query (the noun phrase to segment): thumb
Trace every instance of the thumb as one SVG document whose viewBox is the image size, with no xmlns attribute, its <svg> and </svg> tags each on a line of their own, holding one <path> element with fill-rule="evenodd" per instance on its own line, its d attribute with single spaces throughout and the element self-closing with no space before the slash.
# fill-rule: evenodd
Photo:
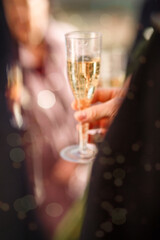
<svg viewBox="0 0 160 240">
<path fill-rule="evenodd" d="M 103 118 L 110 118 L 114 117 L 117 112 L 120 105 L 122 101 L 122 98 L 114 98 L 104 103 L 99 103 L 101 104 L 94 105 L 81 111 L 77 111 L 74 115 L 75 119 L 80 122 L 84 123 L 86 122 L 90 122 L 90 123 Z"/>
</svg>

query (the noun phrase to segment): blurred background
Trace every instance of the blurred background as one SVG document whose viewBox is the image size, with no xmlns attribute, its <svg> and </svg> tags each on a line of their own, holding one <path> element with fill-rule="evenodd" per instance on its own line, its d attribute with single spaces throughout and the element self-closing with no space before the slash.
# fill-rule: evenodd
<svg viewBox="0 0 160 240">
<path fill-rule="evenodd" d="M 23 137 L 24 141 L 22 155 L 23 160 L 26 153 L 26 164 L 28 169 L 27 180 L 33 189 L 37 204 L 39 208 L 37 212 L 39 221 L 41 221 L 48 239 L 51 239 L 59 225 L 58 237 L 53 240 L 75 240 L 73 232 L 79 233 L 81 217 L 83 213 L 86 189 L 90 172 L 90 166 L 86 165 L 77 165 L 67 162 L 60 158 L 59 153 L 60 149 L 77 141 L 76 130 L 76 124 L 73 117 L 73 112 L 70 106 L 73 97 L 67 90 L 67 84 L 64 72 L 66 67 L 65 56 L 64 32 L 73 30 L 73 29 L 89 31 L 101 31 L 103 38 L 100 85 L 105 87 L 112 86 L 121 86 L 125 77 L 125 73 L 127 60 L 135 38 L 137 30 L 141 27 L 138 22 L 141 6 L 144 0 L 49 0 L 51 3 L 51 13 L 57 21 L 52 23 L 48 22 L 48 1 L 32 0 L 18 0 L 10 1 L 2 0 L 5 7 L 4 15 L 8 25 L 3 34 L 1 34 L 2 39 L 1 50 L 4 49 L 4 56 L 6 57 L 1 59 L 3 63 L 1 72 L 7 69 L 8 84 L 7 101 L 12 113 L 11 128 L 16 129 L 16 132 L 24 128 L 26 132 Z M 15 151 L 15 157 L 10 159 L 4 152 L 9 165 L 13 159 L 13 179 L 17 174 L 17 170 L 21 168 L 21 160 L 19 152 Z M 4 138 L 4 145 L 5 145 L 10 133 L 7 126 Z M 15 147 L 20 144 L 14 145 L 7 143 L 7 149 L 16 150 Z M 23 220 L 23 210 L 20 208 L 18 217 Z M 11 33 L 13 42 L 5 41 L 6 35 L 9 39 Z M 18 194 L 21 189 L 17 182 L 17 190 Z M 28 210 L 28 203 L 23 203 L 22 197 L 22 207 L 27 205 Z M 4 192 L 10 187 L 4 185 Z M 10 121 L 10 116 L 8 117 L 7 113 L 5 117 Z M 98 142 L 100 140 L 95 138 L 93 139 Z M 17 201 L 17 196 L 12 199 Z M 62 25 L 57 22 L 64 22 Z M 3 18 L 3 13 L 0 17 Z M 17 218 L 17 212 L 15 212 Z"/>
<path fill-rule="evenodd" d="M 79 30 L 100 31 L 103 36 L 103 49 L 102 54 L 101 75 L 101 79 L 100 84 L 103 86 L 121 86 L 125 76 L 125 72 L 127 60 L 127 57 L 135 37 L 138 27 L 138 20 L 142 3 L 143 3 L 143 0 L 77 0 L 51 0 L 52 6 L 52 13 L 55 19 L 71 24 L 75 25 Z"/>
</svg>

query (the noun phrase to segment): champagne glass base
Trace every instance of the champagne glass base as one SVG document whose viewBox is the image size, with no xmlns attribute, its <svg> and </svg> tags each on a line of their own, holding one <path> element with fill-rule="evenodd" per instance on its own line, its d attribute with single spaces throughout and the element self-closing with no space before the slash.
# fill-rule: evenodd
<svg viewBox="0 0 160 240">
<path fill-rule="evenodd" d="M 86 153 L 81 153 L 79 149 L 79 145 L 75 145 L 69 146 L 61 150 L 60 155 L 63 159 L 68 161 L 78 163 L 87 164 L 93 161 L 97 152 L 97 147 L 93 144 L 87 144 L 87 148 L 85 152 Z"/>
</svg>

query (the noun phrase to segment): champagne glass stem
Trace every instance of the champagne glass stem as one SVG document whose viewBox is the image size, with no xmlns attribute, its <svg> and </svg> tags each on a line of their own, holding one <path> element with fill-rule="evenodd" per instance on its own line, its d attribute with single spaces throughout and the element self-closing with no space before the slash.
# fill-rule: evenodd
<svg viewBox="0 0 160 240">
<path fill-rule="evenodd" d="M 89 124 L 87 123 L 80 123 L 79 126 L 79 150 L 82 155 L 86 153 L 87 151 L 88 135 L 88 130 Z"/>
</svg>

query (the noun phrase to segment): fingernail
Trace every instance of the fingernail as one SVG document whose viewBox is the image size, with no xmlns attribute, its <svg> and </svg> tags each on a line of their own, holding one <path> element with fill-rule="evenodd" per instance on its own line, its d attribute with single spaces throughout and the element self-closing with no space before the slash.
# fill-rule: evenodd
<svg viewBox="0 0 160 240">
<path fill-rule="evenodd" d="M 87 117 L 86 113 L 83 111 L 79 111 L 81 112 L 76 112 L 75 115 L 76 119 L 79 119 L 77 120 L 82 121 L 86 119 Z"/>
</svg>

